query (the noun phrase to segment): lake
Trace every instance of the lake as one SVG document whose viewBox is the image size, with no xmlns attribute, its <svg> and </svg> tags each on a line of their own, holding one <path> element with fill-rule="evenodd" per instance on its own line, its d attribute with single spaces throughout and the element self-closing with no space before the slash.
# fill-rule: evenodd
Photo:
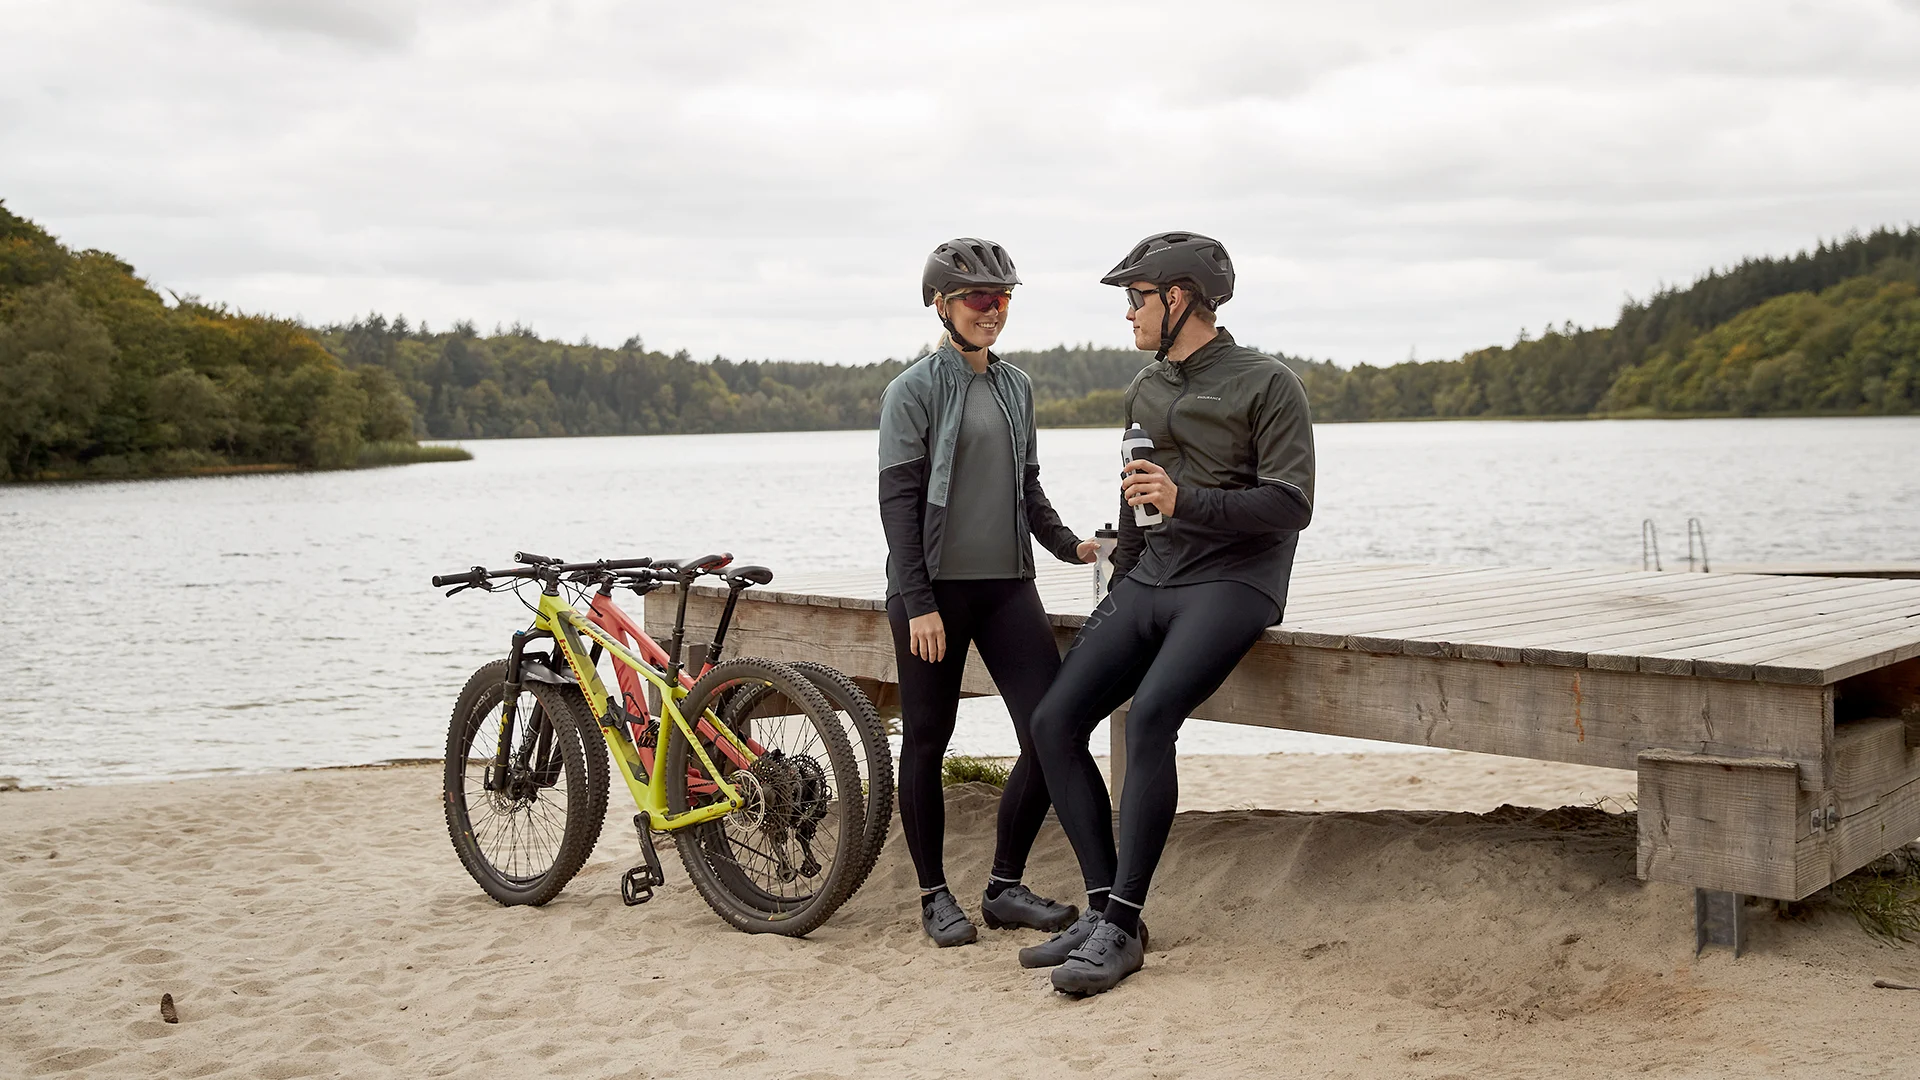
<svg viewBox="0 0 1920 1080">
<path fill-rule="evenodd" d="M 439 756 L 453 697 L 472 668 L 498 654 L 525 614 L 509 594 L 442 597 L 427 579 L 477 563 L 503 566 L 517 548 L 576 558 L 729 552 L 788 577 L 883 566 L 884 546 L 875 508 L 873 431 L 468 442 L 474 461 L 358 471 L 0 488 L 0 557 L 7 569 L 0 625 L 17 652 L 0 673 L 0 774 L 36 786 L 191 776 Z M 1702 518 L 1715 562 L 1920 561 L 1920 418 L 1548 422 L 1473 422 L 1318 425 L 1318 515 L 1300 543 L 1300 558 L 1637 568 L 1642 518 L 1657 520 L 1668 568 L 1685 564 L 1685 520 Z M 1042 481 L 1068 523 L 1084 535 L 1116 515 L 1117 431 L 1076 429 L 1041 432 Z M 1188 752 L 1389 749 L 1376 744 L 1192 721 L 1182 737 Z M 1010 754 L 1014 742 L 995 698 L 965 704 L 955 751 Z"/>
</svg>

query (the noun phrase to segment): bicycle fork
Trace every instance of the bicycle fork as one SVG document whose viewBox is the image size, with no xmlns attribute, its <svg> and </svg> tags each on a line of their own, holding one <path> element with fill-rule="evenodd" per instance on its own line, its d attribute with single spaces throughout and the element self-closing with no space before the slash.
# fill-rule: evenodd
<svg viewBox="0 0 1920 1080">
<path fill-rule="evenodd" d="M 493 761 L 483 776 L 483 789 L 489 792 L 500 792 L 508 786 L 510 773 L 510 759 L 521 691 L 521 670 L 527 631 L 516 631 L 512 637 L 505 678 L 502 685 L 502 709 L 500 729 Z"/>
</svg>

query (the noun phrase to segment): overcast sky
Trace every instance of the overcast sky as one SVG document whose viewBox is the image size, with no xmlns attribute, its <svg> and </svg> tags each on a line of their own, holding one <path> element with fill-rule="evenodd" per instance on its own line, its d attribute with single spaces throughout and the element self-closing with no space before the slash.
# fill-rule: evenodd
<svg viewBox="0 0 1920 1080">
<path fill-rule="evenodd" d="M 1349 363 L 1444 358 L 1562 320 L 1606 325 L 1624 300 L 1750 255 L 1787 253 L 1848 231 L 1920 220 L 1920 0 L 1598 3 L 1486 0 L 1318 3 L 731 3 L 241 0 L 0 2 L 0 197 L 74 246 L 114 250 L 159 287 L 319 323 L 376 311 L 430 322 L 526 323 L 547 336 L 733 356 L 861 362 L 910 354 L 937 331 L 918 301 L 918 273 L 929 249 L 951 235 L 985 235 L 1010 249 L 1024 277 L 1003 346 L 1126 342 L 1121 296 L 1096 279 L 1145 233 L 1181 227 L 1216 235 L 1235 257 L 1240 289 L 1222 318 L 1242 342 Z"/>
</svg>

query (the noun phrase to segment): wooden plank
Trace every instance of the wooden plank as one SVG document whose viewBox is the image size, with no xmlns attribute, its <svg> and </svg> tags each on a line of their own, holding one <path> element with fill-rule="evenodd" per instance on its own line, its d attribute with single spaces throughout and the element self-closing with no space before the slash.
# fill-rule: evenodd
<svg viewBox="0 0 1920 1080">
<path fill-rule="evenodd" d="M 1596 652 L 1602 659 L 1595 665 L 1678 674 L 1692 673 L 1694 661 L 1772 635 L 1803 633 L 1808 626 L 1822 626 L 1840 618 L 1868 618 L 1876 613 L 1859 605 L 1859 598 L 1787 597 L 1776 605 L 1743 605 L 1739 610 L 1686 627 L 1683 632 L 1657 638 L 1635 638 L 1624 634 L 1600 643 Z M 1750 674 L 1729 668 L 1714 672 L 1714 677 L 1748 678 Z"/>
<path fill-rule="evenodd" d="M 1217 692 L 1195 711 L 1195 717 L 1352 737 L 1631 769 L 1639 751 L 1655 746 L 1680 747 L 1730 756 L 1775 757 L 1795 761 L 1807 783 L 1824 783 L 1830 727 L 1829 693 L 1822 687 L 1786 687 L 1724 681 L 1279 646 L 1258 645 Z"/>
<path fill-rule="evenodd" d="M 1644 879 L 1788 900 L 1800 898 L 1826 882 L 1805 887 L 1826 868 L 1803 872 L 1796 841 L 1810 831 L 1798 810 L 1801 802 L 1798 768 L 1792 761 L 1698 755 L 1657 748 L 1638 754 L 1638 875 Z"/>
<path fill-rule="evenodd" d="M 1759 593 L 1702 589 L 1687 593 L 1621 595 L 1605 598 L 1616 609 L 1607 620 L 1594 620 L 1588 611 L 1574 612 L 1574 618 L 1517 620 L 1507 628 L 1510 636 L 1522 636 L 1538 647 L 1556 647 L 1589 652 L 1609 648 L 1642 650 L 1654 641 L 1678 636 L 1707 621 L 1756 621 L 1778 605 L 1793 603 L 1797 599 L 1785 590 L 1769 590 Z M 1707 575 L 1693 575 L 1711 581 Z M 1845 585 L 1827 586 L 1844 589 Z"/>
<path fill-rule="evenodd" d="M 1826 873 L 1829 881 L 1836 880 L 1886 854 L 1920 838 L 1920 777 L 1883 795 L 1874 804 L 1842 817 L 1836 829 L 1807 846 L 1826 856 Z"/>
<path fill-rule="evenodd" d="M 1890 579 L 1920 579 L 1920 563 L 1890 561 L 1878 563 L 1801 563 L 1779 564 L 1728 564 L 1717 568 L 1714 572 L 1762 575 L 1779 575 L 1841 577 L 1860 577 Z"/>
<path fill-rule="evenodd" d="M 1920 778 L 1920 755 L 1906 746 L 1905 723 L 1897 717 L 1854 721 L 1835 725 L 1834 767 L 1831 785 L 1841 815 L 1851 815 L 1866 809 L 1895 790 Z"/>
<path fill-rule="evenodd" d="M 1426 655 L 1448 655 L 1446 645 L 1508 646 L 1520 650 L 1565 644 L 1560 652 L 1585 653 L 1584 643 L 1597 635 L 1596 623 L 1610 632 L 1619 626 L 1655 627 L 1698 618 L 1708 609 L 1702 601 L 1710 599 L 1716 584 L 1701 574 L 1702 584 L 1682 601 L 1671 594 L 1652 596 L 1621 592 L 1615 582 L 1590 580 L 1568 588 L 1546 590 L 1526 596 L 1521 604 L 1507 597 L 1463 611 L 1451 610 L 1439 605 L 1420 613 L 1425 621 L 1377 629 L 1357 636 L 1355 647 L 1374 649 L 1374 643 L 1399 638 L 1443 647 L 1407 650 Z M 1641 614 L 1635 622 L 1622 622 L 1645 605 L 1660 608 L 1659 614 Z"/>
</svg>

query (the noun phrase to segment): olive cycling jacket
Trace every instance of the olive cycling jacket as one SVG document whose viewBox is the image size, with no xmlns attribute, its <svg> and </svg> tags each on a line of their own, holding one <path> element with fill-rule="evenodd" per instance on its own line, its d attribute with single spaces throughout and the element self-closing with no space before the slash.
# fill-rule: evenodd
<svg viewBox="0 0 1920 1080">
<path fill-rule="evenodd" d="M 1300 378 L 1275 357 L 1238 345 L 1223 327 L 1212 340 L 1181 362 L 1158 361 L 1137 374 L 1125 396 L 1126 420 L 1143 428 L 1155 444 L 1149 458 L 1164 468 L 1177 488 L 1174 514 L 1145 529 L 1135 524 L 1134 510 L 1121 500 L 1119 536 L 1113 560 L 1115 574 L 1159 587 L 1225 580 L 1242 582 L 1266 594 L 1283 613 L 1299 532 L 1311 521 L 1315 473 L 1313 435 L 1306 393 Z"/>
<path fill-rule="evenodd" d="M 939 348 L 908 367 L 889 383 L 882 396 L 879 437 L 879 511 L 888 546 L 887 597 L 902 596 L 909 618 L 938 611 L 931 583 L 940 570 L 948 497 L 967 384 L 974 372 L 950 341 Z M 1076 563 L 1077 535 L 1063 524 L 1040 486 L 1031 384 L 1024 372 L 989 352 L 987 372 L 994 397 L 1005 412 L 1013 441 L 1018 521 L 1057 559 Z M 1022 579 L 1035 576 L 1031 544 L 1019 543 Z"/>
</svg>

